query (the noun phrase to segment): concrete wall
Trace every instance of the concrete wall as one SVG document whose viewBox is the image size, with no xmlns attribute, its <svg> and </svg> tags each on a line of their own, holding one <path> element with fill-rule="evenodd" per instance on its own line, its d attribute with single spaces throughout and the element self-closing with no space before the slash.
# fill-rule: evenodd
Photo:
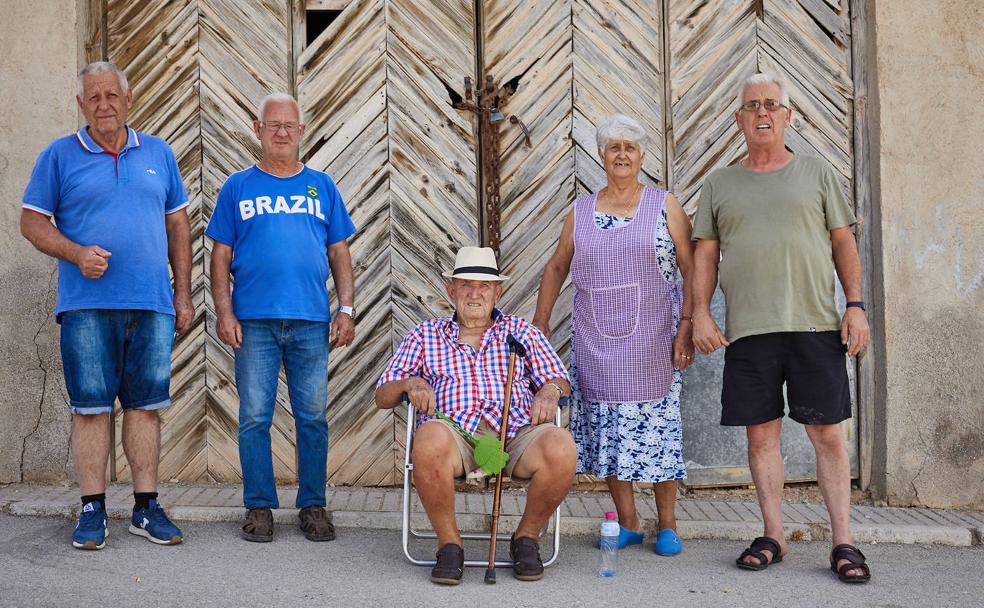
<svg viewBox="0 0 984 608">
<path fill-rule="evenodd" d="M 55 304 L 55 262 L 35 250 L 19 233 L 20 200 L 37 155 L 53 138 L 76 130 L 78 117 L 73 79 L 78 70 L 77 0 L 48 0 L 41 11 L 31 2 L 5 2 L 0 23 L 0 192 L 4 193 L 0 213 L 0 396 L 0 483 L 19 481 L 52 481 L 65 479 L 70 473 L 68 448 L 69 414 L 58 349 L 58 331 L 51 315 Z"/>
<path fill-rule="evenodd" d="M 879 106 L 880 196 L 885 326 L 883 391 L 885 402 L 880 454 L 885 496 L 891 503 L 984 508 L 984 207 L 981 203 L 984 181 L 984 3 L 961 0 L 876 0 L 875 22 Z"/>
</svg>

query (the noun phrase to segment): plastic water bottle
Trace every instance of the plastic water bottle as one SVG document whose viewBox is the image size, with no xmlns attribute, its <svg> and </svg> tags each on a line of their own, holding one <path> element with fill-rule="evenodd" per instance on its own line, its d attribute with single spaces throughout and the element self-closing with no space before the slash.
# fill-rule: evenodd
<svg viewBox="0 0 984 608">
<path fill-rule="evenodd" d="M 611 577 L 616 575 L 617 571 L 618 549 L 618 544 L 620 529 L 616 513 L 612 512 L 606 512 L 604 521 L 601 526 L 599 542 L 600 553 L 599 560 L 598 574 L 603 577 Z"/>
</svg>

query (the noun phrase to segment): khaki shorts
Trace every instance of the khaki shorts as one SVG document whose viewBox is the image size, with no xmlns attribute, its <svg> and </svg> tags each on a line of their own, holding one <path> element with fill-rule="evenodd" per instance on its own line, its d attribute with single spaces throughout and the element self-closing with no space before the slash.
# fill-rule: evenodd
<svg viewBox="0 0 984 608">
<path fill-rule="evenodd" d="M 538 425 L 528 425 L 520 428 L 515 437 L 506 441 L 505 450 L 509 457 L 505 470 L 505 475 L 512 477 L 512 472 L 524 453 L 542 433 L 552 428 L 557 428 L 551 423 L 545 423 Z M 459 453 L 465 474 L 479 468 L 473 458 L 473 445 L 456 429 L 452 425 L 441 419 L 433 419 L 426 423 L 439 422 L 449 429 L 453 436 Z M 483 418 L 473 434 L 476 438 L 489 434 L 497 436 L 499 435 Z"/>
</svg>

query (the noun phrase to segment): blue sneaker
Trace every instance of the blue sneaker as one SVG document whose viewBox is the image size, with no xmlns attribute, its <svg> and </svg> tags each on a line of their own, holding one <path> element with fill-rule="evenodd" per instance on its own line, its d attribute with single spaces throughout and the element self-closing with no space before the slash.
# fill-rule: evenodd
<svg viewBox="0 0 984 608">
<path fill-rule="evenodd" d="M 669 528 L 658 531 L 655 547 L 655 553 L 662 556 L 673 556 L 679 554 L 682 549 L 682 541 L 675 531 Z"/>
<path fill-rule="evenodd" d="M 147 508 L 133 511 L 129 532 L 136 535 L 144 537 L 156 544 L 165 545 L 180 544 L 183 540 L 182 532 L 170 520 L 157 501 L 152 499 Z"/>
<path fill-rule="evenodd" d="M 624 549 L 627 545 L 641 544 L 644 538 L 644 534 L 630 530 L 620 526 L 620 529 L 618 541 L 618 549 Z M 600 547 L 600 538 L 595 547 Z"/>
<path fill-rule="evenodd" d="M 105 547 L 105 540 L 108 535 L 107 524 L 107 515 L 104 507 L 98 502 L 90 502 L 85 504 L 80 514 L 79 521 L 73 534 L 73 547 L 86 550 L 98 550 Z"/>
</svg>

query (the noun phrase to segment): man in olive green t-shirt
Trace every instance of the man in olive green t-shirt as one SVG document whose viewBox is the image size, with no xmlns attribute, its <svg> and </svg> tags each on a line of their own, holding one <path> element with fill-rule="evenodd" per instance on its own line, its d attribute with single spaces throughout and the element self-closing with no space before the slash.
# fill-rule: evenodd
<svg viewBox="0 0 984 608">
<path fill-rule="evenodd" d="M 766 529 L 735 562 L 743 569 L 761 570 L 780 560 L 787 550 L 782 529 L 782 494 L 784 471 L 779 439 L 787 399 L 790 417 L 803 424 L 816 452 L 818 479 L 830 517 L 834 549 L 831 554 L 831 568 L 843 582 L 866 583 L 871 575 L 862 553 L 850 543 L 850 463 L 839 426 L 852 415 L 845 356 L 854 356 L 868 345 L 869 330 L 861 297 L 861 267 L 852 227 L 857 222 L 830 165 L 822 159 L 795 155 L 785 147 L 784 132 L 791 119 L 788 96 L 775 76 L 756 74 L 745 81 L 735 119 L 747 143 L 748 155 L 741 163 L 712 172 L 703 185 L 693 235 L 696 246 L 693 325 L 695 347 L 704 355 L 726 346 L 722 396 L 722 425 L 746 427 L 750 467 Z M 719 276 L 726 303 L 726 334 L 722 332 L 710 315 L 710 300 Z M 835 268 L 849 302 L 843 316 L 838 315 L 834 294 Z"/>
</svg>

